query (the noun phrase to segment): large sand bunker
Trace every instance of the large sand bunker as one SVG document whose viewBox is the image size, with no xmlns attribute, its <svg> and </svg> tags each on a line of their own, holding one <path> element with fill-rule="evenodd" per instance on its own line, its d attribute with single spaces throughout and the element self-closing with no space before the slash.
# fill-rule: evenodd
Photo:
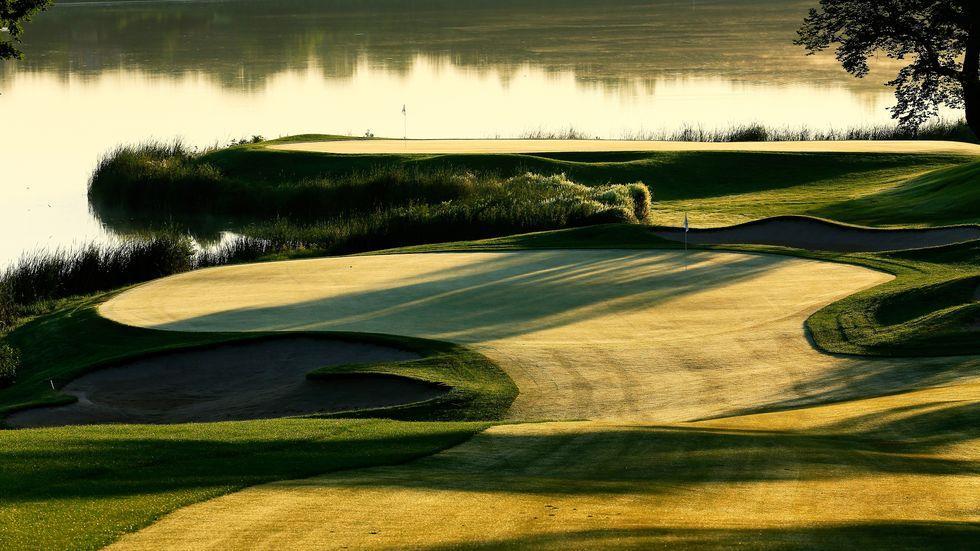
<svg viewBox="0 0 980 551">
<path fill-rule="evenodd" d="M 59 407 L 30 409 L 10 415 L 5 421 L 13 427 L 30 427 L 111 423 L 172 423 L 260 419 L 403 404 L 433 398 L 445 391 L 435 386 L 405 378 L 365 375 L 311 382 L 304 377 L 309 371 L 331 365 L 417 359 L 414 353 L 384 346 L 309 338 L 290 337 L 224 345 L 211 349 L 177 352 L 139 359 L 120 366 L 96 371 L 72 381 L 62 391 L 79 399 L 76 403 Z"/>
</svg>

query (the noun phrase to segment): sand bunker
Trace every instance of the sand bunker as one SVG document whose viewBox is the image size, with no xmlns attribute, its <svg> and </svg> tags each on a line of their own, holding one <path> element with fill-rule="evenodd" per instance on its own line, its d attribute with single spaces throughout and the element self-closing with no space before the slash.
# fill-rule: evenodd
<svg viewBox="0 0 980 551">
<path fill-rule="evenodd" d="M 457 139 L 408 140 L 378 139 L 374 140 L 353 139 L 268 145 L 268 149 L 344 154 L 519 154 L 573 152 L 647 152 L 670 151 L 718 151 L 864 153 L 948 153 L 980 155 L 980 146 L 966 143 L 939 141 L 817 141 L 791 142 L 745 142 L 711 143 L 669 141 L 611 140 L 529 140 L 513 139 L 507 140 Z"/>
<path fill-rule="evenodd" d="M 211 349 L 180 352 L 141 359 L 120 366 L 97 371 L 72 381 L 62 391 L 78 398 L 78 402 L 67 406 L 31 409 L 13 414 L 5 420 L 13 427 L 32 427 L 111 423 L 173 423 L 260 419 L 403 404 L 433 398 L 446 391 L 442 388 L 406 378 L 378 375 L 360 375 L 325 381 L 308 381 L 305 376 L 310 371 L 329 365 L 417 359 L 417 354 L 389 347 L 322 339 L 292 337 L 254 342 L 230 344 Z"/>
<path fill-rule="evenodd" d="M 878 252 L 939 246 L 980 239 L 980 226 L 957 226 L 921 229 L 883 229 L 849 226 L 812 218 L 792 216 L 785 216 L 765 219 L 733 226 L 705 229 L 691 229 L 687 237 L 690 244 L 750 244 L 783 246 L 803 249 L 839 252 Z M 660 228 L 655 234 L 667 239 L 682 241 L 685 235 L 682 228 Z"/>
</svg>

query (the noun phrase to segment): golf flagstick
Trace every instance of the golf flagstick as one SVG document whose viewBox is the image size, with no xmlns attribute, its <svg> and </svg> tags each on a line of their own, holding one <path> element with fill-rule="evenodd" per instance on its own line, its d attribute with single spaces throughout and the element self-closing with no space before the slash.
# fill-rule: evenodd
<svg viewBox="0 0 980 551">
<path fill-rule="evenodd" d="M 403 140 L 407 140 L 407 104 L 403 104 L 403 108 L 402 112 L 403 116 L 404 129 Z"/>
<path fill-rule="evenodd" d="M 683 222 L 684 236 L 684 248 L 685 252 L 684 259 L 685 271 L 687 270 L 688 266 L 687 251 L 688 253 L 688 243 L 689 221 L 688 216 L 685 212 L 684 224 Z"/>
</svg>

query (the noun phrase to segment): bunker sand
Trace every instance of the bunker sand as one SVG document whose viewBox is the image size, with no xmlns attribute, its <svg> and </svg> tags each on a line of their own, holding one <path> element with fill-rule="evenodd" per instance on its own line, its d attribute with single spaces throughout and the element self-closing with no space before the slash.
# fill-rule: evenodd
<svg viewBox="0 0 980 551">
<path fill-rule="evenodd" d="M 34 408 L 13 413 L 5 419 L 6 424 L 19 428 L 76 424 L 205 422 L 273 418 L 396 405 L 434 398 L 445 392 L 440 388 L 407 378 L 361 375 L 326 381 L 306 380 L 307 372 L 332 365 L 413 360 L 419 358 L 417 354 L 387 346 L 301 337 L 288 337 L 222 345 L 205 349 L 173 352 L 142 358 L 115 367 L 94 371 L 70 382 L 61 390 L 79 399 L 75 403 L 63 406 Z"/>
<path fill-rule="evenodd" d="M 407 140 L 380 139 L 374 140 L 353 139 L 268 145 L 268 149 L 342 154 L 518 154 L 584 152 L 650 152 L 673 151 L 722 151 L 828 153 L 952 153 L 968 155 L 980 155 L 980 145 L 956 142 L 936 141 L 830 141 L 708 143 L 694 142 L 622 140 L 506 140 L 456 139 Z"/>
<path fill-rule="evenodd" d="M 888 281 L 891 276 L 859 267 L 766 255 L 715 252 L 562 250 L 529 252 L 417 254 L 339 258 L 217 268 L 158 280 L 126 292 L 103 305 L 101 314 L 120 322 L 153 328 L 196 331 L 327 330 L 382 332 L 468 343 L 499 362 L 522 390 L 509 415 L 516 420 L 570 420 L 494 427 L 462 446 L 410 464 L 265 485 L 182 509 L 117 543 L 117 548 L 464 548 L 537 546 L 547 548 L 639 547 L 676 543 L 723 547 L 739 542 L 840 544 L 869 525 L 885 538 L 958 534 L 980 519 L 979 455 L 972 425 L 937 428 L 932 420 L 976 411 L 980 390 L 967 377 L 977 370 L 973 358 L 865 360 L 817 353 L 806 339 L 802 324 L 813 311 L 844 296 Z M 752 415 L 765 408 L 788 408 L 834 400 L 848 402 Z"/>
</svg>

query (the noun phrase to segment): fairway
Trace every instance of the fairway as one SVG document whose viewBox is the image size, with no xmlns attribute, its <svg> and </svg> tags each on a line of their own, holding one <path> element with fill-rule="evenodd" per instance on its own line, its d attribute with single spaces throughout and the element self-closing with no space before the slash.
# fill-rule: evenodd
<svg viewBox="0 0 980 551">
<path fill-rule="evenodd" d="M 980 145 L 966 143 L 942 141 L 796 141 L 746 142 L 708 142 L 612 140 L 458 139 L 407 140 L 385 139 L 341 139 L 325 141 L 300 142 L 268 145 L 269 149 L 340 154 L 520 154 L 543 153 L 713 151 L 825 153 L 953 153 L 980 156 Z"/>
<path fill-rule="evenodd" d="M 957 536 L 957 522 L 976 520 L 975 444 L 929 440 L 911 451 L 875 439 L 937 434 L 938 429 L 913 420 L 975 408 L 979 390 L 975 383 L 913 392 L 914 387 L 958 382 L 941 375 L 962 359 L 870 359 L 819 354 L 806 340 L 802 323 L 813 311 L 839 298 L 889 280 L 890 276 L 863 268 L 777 256 L 718 252 L 568 250 L 535 252 L 406 254 L 323 259 L 219 268 L 180 275 L 142 285 L 104 304 L 100 312 L 111 319 L 138 326 L 185 331 L 340 330 L 395 333 L 468 343 L 500 363 L 522 390 L 510 413 L 513 420 L 571 420 L 563 423 L 528 423 L 495 427 L 464 445 L 412 464 L 261 486 L 183 509 L 119 542 L 119 548 L 190 547 L 301 547 L 430 548 L 539 545 L 547 547 L 639 546 L 670 542 L 721 547 L 764 532 L 759 543 L 847 537 L 855 523 L 888 536 L 915 537 L 914 528 Z M 751 411 L 857 398 L 837 405 L 753 415 Z M 892 525 L 913 520 L 922 523 L 893 532 Z M 697 420 L 720 415 L 735 416 L 710 422 Z M 860 399 L 902 390 L 894 397 Z"/>
</svg>

